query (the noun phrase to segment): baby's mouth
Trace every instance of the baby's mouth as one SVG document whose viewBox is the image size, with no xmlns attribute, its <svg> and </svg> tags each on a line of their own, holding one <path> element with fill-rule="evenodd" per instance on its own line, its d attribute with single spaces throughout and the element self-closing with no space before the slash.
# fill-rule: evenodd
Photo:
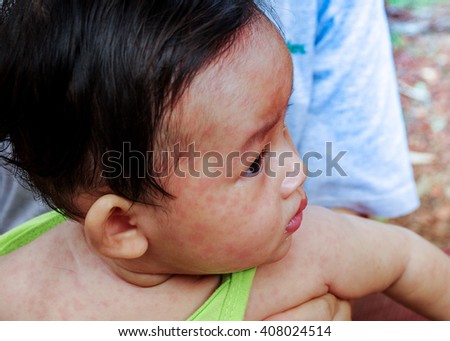
<svg viewBox="0 0 450 341">
<path fill-rule="evenodd" d="M 307 199 L 305 196 L 305 198 L 301 200 L 298 210 L 296 213 L 289 222 L 285 230 L 286 234 L 289 235 L 293 234 L 296 231 L 300 228 L 302 222 L 303 216 L 303 212 L 307 205 Z"/>
</svg>

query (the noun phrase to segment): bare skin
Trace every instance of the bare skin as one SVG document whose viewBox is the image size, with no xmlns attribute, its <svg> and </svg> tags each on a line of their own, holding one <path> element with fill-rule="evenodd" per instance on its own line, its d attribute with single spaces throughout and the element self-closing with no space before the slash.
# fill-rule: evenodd
<svg viewBox="0 0 450 341">
<path fill-rule="evenodd" d="M 237 164 L 229 176 L 214 177 L 198 176 L 172 177 L 165 184 L 176 199 L 164 202 L 165 210 L 141 203 L 134 203 L 113 193 L 89 198 L 75 197 L 86 213 L 85 220 L 65 222 L 31 243 L 0 259 L 0 272 L 9 275 L 0 277 L 1 295 L 0 318 L 6 320 L 185 320 L 214 292 L 220 281 L 220 274 L 257 267 L 245 316 L 245 320 L 286 319 L 344 319 L 349 317 L 347 301 L 377 292 L 383 292 L 432 319 L 450 320 L 450 261 L 444 253 L 409 230 L 313 206 L 305 209 L 307 198 L 302 186 L 306 178 L 302 171 L 291 174 L 301 162 L 284 124 L 284 118 L 292 86 L 292 65 L 289 52 L 277 31 L 268 22 L 260 21 L 243 34 L 241 45 L 196 76 L 180 103 L 180 126 L 191 128 L 201 142 L 197 146 L 199 152 L 215 151 L 224 157 L 234 151 L 257 153 L 250 161 L 258 167 Z M 287 158 L 269 160 L 271 175 L 263 171 L 264 147 L 269 144 L 274 154 L 287 153 Z M 186 163 L 180 162 L 181 170 L 186 170 Z"/>
<path fill-rule="evenodd" d="M 450 281 L 450 264 L 445 254 L 407 230 L 366 220 L 339 215 L 327 210 L 313 207 L 305 211 L 304 224 L 298 232 L 292 236 L 292 246 L 286 256 L 279 261 L 258 267 L 251 293 L 246 316 L 247 320 L 280 319 L 284 320 L 295 319 L 349 319 L 349 311 L 345 304 L 335 300 L 335 296 L 345 299 L 357 298 L 373 292 L 383 291 L 434 319 L 450 319 L 449 310 L 450 294 L 448 289 Z M 67 222 L 30 244 L 0 259 L 0 270 L 9 275 L 1 277 L 2 301 L 0 317 L 6 320 L 183 320 L 195 311 L 211 294 L 218 285 L 219 276 L 185 276 L 173 275 L 161 284 L 145 288 L 124 281 L 111 271 L 99 257 L 86 245 L 80 224 Z M 355 245 L 355 239 L 361 245 L 370 240 L 379 247 L 371 251 Z M 403 247 L 399 250 L 384 247 L 387 235 L 390 244 L 402 243 Z M 336 239 L 341 239 L 340 248 L 334 248 Z M 440 281 L 434 279 L 438 272 Z"/>
</svg>

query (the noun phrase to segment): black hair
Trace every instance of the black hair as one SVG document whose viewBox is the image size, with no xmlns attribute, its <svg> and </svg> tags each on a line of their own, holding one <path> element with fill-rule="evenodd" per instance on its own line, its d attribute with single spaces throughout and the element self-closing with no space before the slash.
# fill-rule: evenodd
<svg viewBox="0 0 450 341">
<path fill-rule="evenodd" d="M 100 177 L 101 170 L 109 165 L 102 163 L 102 155 L 109 151 L 122 151 L 125 141 L 130 149 L 145 155 L 170 139 L 173 133 L 165 122 L 165 116 L 176 103 L 196 74 L 223 54 L 234 42 L 245 27 L 261 15 L 261 10 L 252 0 L 17 0 L 1 16 L 0 35 L 0 141 L 6 141 L 12 146 L 12 154 L 1 156 L 18 169 L 21 174 L 50 206 L 72 217 L 83 217 L 86 212 L 82 212 L 74 201 L 77 194 L 84 193 L 96 195 L 102 188 L 131 200 L 156 204 L 161 197 L 169 196 L 151 168 L 144 178 L 131 158 L 123 153 L 118 160 L 129 173 L 125 176 Z"/>
</svg>

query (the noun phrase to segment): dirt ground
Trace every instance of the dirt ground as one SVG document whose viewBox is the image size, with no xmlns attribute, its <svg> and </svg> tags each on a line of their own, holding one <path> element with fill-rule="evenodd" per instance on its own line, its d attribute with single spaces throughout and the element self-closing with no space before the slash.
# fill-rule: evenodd
<svg viewBox="0 0 450 341">
<path fill-rule="evenodd" d="M 450 246 L 450 83 L 450 3 L 419 10 L 388 11 L 394 47 L 394 54 L 411 155 L 418 192 L 421 200 L 421 207 L 410 215 L 389 221 L 411 228 L 439 246 Z"/>
</svg>

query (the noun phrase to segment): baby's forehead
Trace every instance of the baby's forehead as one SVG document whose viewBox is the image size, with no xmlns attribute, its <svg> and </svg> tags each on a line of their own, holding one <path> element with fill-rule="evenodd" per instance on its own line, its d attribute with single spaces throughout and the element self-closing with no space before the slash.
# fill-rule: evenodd
<svg viewBox="0 0 450 341">
<path fill-rule="evenodd" d="M 224 59 L 212 66 L 207 68 L 197 75 L 191 84 L 186 90 L 179 104 L 175 114 L 179 133 L 183 138 L 185 144 L 189 144 L 194 143 L 198 146 L 206 147 L 210 148 L 215 147 L 224 135 L 229 135 L 242 127 L 240 115 L 231 115 L 230 112 L 235 109 L 233 104 L 243 102 L 242 99 L 245 98 L 245 88 L 236 97 L 236 91 L 232 91 L 238 85 L 235 79 L 232 75 L 234 73 L 232 64 Z"/>
<path fill-rule="evenodd" d="M 288 78 L 292 76 L 292 67 L 289 53 L 284 42 L 276 29 L 271 24 L 263 23 L 249 30 L 237 39 L 235 44 L 216 60 L 198 73 L 183 95 L 177 106 L 175 113 L 177 125 L 186 142 L 213 147 L 219 144 L 239 142 L 250 129 L 265 120 L 271 111 L 278 111 L 280 99 L 285 92 L 281 91 L 286 87 L 290 90 L 291 84 Z M 229 136 L 235 137 L 230 141 Z"/>
</svg>

